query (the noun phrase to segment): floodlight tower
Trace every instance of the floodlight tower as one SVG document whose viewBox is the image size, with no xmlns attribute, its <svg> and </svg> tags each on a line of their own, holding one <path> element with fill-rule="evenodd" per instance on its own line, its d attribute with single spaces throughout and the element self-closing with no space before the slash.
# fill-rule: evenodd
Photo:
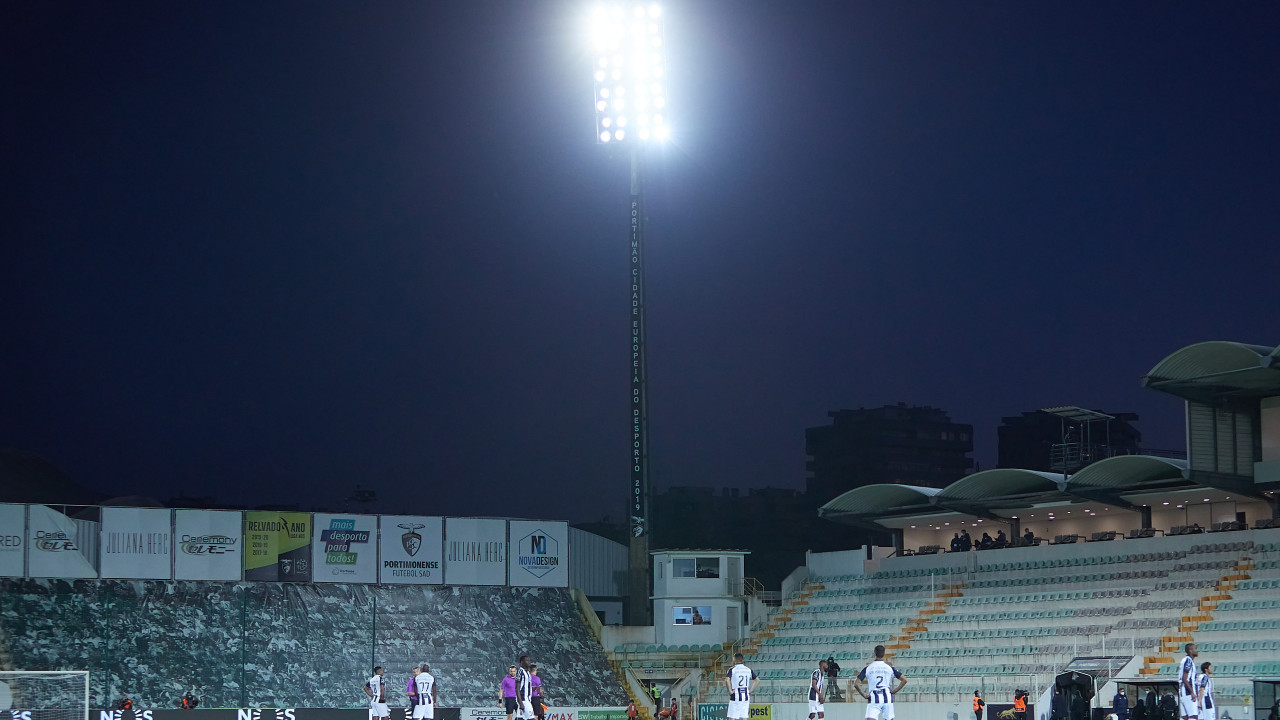
<svg viewBox="0 0 1280 720">
<path fill-rule="evenodd" d="M 630 293 L 628 328 L 631 342 L 629 407 L 630 471 L 628 510 L 630 521 L 629 625 L 649 625 L 652 621 L 650 609 L 650 558 L 648 418 L 647 407 L 645 285 L 644 256 L 643 151 L 646 145 L 666 139 L 669 131 L 665 119 L 667 96 L 662 8 L 653 4 L 605 5 L 594 9 L 593 24 L 596 136 L 597 144 L 629 146 L 631 162 L 631 186 L 628 223 L 629 251 L 627 282 Z"/>
</svg>

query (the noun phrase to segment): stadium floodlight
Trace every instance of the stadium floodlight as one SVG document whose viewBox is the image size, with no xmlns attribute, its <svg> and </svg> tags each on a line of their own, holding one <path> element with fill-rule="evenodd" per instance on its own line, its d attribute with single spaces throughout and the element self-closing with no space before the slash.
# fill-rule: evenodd
<svg viewBox="0 0 1280 720">
<path fill-rule="evenodd" d="M 596 137 L 599 143 L 615 143 L 630 138 L 642 141 L 667 138 L 668 132 L 623 133 L 608 131 L 610 125 L 621 127 L 617 114 L 628 106 L 623 99 L 630 93 L 638 95 L 635 106 L 642 109 L 651 105 L 660 108 L 666 107 L 666 85 L 653 81 L 665 75 L 665 51 L 663 14 L 660 6 L 648 4 L 602 5 L 595 8 L 591 17 L 592 47 L 595 57 L 592 71 L 595 83 Z"/>
</svg>

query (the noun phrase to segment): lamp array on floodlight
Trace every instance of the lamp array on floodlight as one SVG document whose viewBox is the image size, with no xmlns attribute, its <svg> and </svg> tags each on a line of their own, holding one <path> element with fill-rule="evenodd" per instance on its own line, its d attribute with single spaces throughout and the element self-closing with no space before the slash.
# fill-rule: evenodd
<svg viewBox="0 0 1280 720">
<path fill-rule="evenodd" d="M 666 139 L 669 132 L 665 118 L 667 99 L 665 49 L 662 12 L 658 5 L 602 5 L 595 9 L 591 18 L 593 35 L 596 127 L 597 141 L 601 143 Z"/>
</svg>

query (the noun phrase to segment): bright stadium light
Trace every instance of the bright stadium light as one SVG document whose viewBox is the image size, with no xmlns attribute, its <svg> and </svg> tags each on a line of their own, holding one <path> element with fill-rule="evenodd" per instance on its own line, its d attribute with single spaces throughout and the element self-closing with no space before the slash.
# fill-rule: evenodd
<svg viewBox="0 0 1280 720">
<path fill-rule="evenodd" d="M 632 106 L 641 109 L 651 106 L 662 108 L 666 105 L 665 86 L 654 81 L 664 77 L 665 62 L 664 21 L 661 7 L 649 4 L 601 5 L 591 13 L 591 47 L 595 50 L 596 64 L 592 71 L 595 82 L 595 102 L 598 142 L 614 143 L 627 139 L 638 140 L 665 139 L 667 133 L 630 133 L 606 132 L 605 119 L 627 108 L 620 100 L 630 92 L 637 98 Z"/>
</svg>

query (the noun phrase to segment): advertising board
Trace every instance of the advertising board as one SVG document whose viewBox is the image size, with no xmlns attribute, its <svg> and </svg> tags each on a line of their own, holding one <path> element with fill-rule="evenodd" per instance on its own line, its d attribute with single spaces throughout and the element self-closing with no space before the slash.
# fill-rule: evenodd
<svg viewBox="0 0 1280 720">
<path fill-rule="evenodd" d="M 104 578 L 143 579 L 172 579 L 173 548 L 172 510 L 160 508 L 104 507 L 101 512 L 100 563 L 100 576 Z"/>
<path fill-rule="evenodd" d="M 334 515 L 318 513 L 314 515 L 312 569 L 313 579 L 317 582 L 338 582 L 375 583 L 377 579 L 377 516 L 365 515 Z"/>
<path fill-rule="evenodd" d="M 238 581 L 242 578 L 243 558 L 243 517 L 240 511 L 198 510 L 179 509 L 174 511 L 174 536 L 176 540 L 174 554 L 174 577 L 178 580 Z"/>
<path fill-rule="evenodd" d="M 385 515 L 380 517 L 380 529 L 378 579 L 379 583 L 398 584 L 442 584 L 444 580 L 442 561 L 443 547 L 443 519 L 439 517 L 415 516 L 391 516 Z"/>
</svg>

